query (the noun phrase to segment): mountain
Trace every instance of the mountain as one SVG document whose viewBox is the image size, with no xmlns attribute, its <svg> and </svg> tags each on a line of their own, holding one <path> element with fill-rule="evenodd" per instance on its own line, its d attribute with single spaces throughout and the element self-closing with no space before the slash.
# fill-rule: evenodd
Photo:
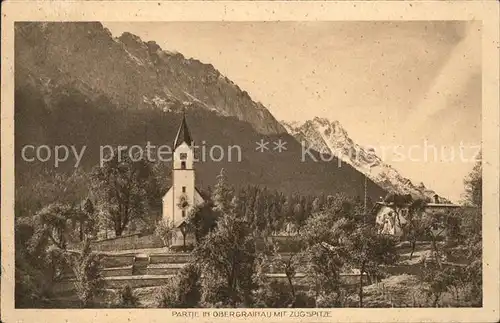
<svg viewBox="0 0 500 323">
<path fill-rule="evenodd" d="M 16 45 L 16 76 L 26 74 L 36 76 L 50 89 L 60 84 L 71 83 L 74 87 L 92 99 L 104 94 L 115 105 L 131 109 L 157 108 L 171 110 L 179 107 L 178 102 L 196 102 L 204 108 L 215 111 L 226 116 L 234 116 L 249 123 L 258 131 L 264 134 L 276 134 L 285 131 L 281 125 L 262 104 L 254 102 L 248 94 L 214 68 L 211 64 L 204 64 L 194 59 L 187 59 L 181 54 L 164 51 L 154 41 L 144 42 L 138 37 L 129 33 L 124 33 L 118 38 L 113 38 L 108 29 L 97 23 L 20 23 L 16 25 L 16 32 L 19 36 Z"/>
<path fill-rule="evenodd" d="M 110 32 L 99 23 L 84 22 L 38 23 L 15 23 L 15 111 L 16 187 L 30 187 L 32 175 L 48 168 L 60 173 L 73 170 L 75 161 L 71 159 L 55 168 L 52 160 L 29 162 L 22 159 L 20 153 L 24 145 L 72 145 L 86 148 L 80 167 L 87 171 L 99 163 L 101 147 L 105 145 L 143 145 L 148 141 L 153 145 L 171 145 L 180 121 L 182 111 L 186 111 L 188 125 L 196 143 L 206 146 L 208 151 L 217 145 L 223 148 L 226 155 L 220 162 L 218 149 L 213 160 L 209 158 L 197 163 L 197 185 L 205 188 L 214 184 L 216 175 L 224 168 L 231 184 L 235 186 L 261 185 L 287 193 L 299 192 L 303 194 L 330 194 L 342 192 L 354 196 L 363 196 L 365 176 L 351 166 L 338 168 L 336 161 L 325 162 L 317 161 L 318 153 L 314 151 L 304 159 L 302 147 L 262 104 L 254 102 L 248 94 L 210 65 L 163 50 L 154 42 L 145 42 L 128 32 L 114 39 Z M 368 197 L 375 199 L 387 192 L 369 179 L 367 185 Z M 156 161 L 162 174 L 164 189 L 169 183 L 170 162 Z M 286 150 L 279 152 L 273 149 L 278 140 L 286 141 Z M 262 140 L 269 143 L 263 152 L 256 150 L 256 143 Z M 228 158 L 230 146 L 239 146 L 241 159 L 233 148 L 232 161 Z"/>
<path fill-rule="evenodd" d="M 422 182 L 417 185 L 413 184 L 409 179 L 404 177 L 394 168 L 380 159 L 373 150 L 368 150 L 357 144 L 350 138 L 347 132 L 338 121 L 330 121 L 325 118 L 314 117 L 314 119 L 303 122 L 282 122 L 287 131 L 299 141 L 321 153 L 336 156 L 343 162 L 354 167 L 359 171 L 363 173 L 387 191 L 402 194 L 410 194 L 416 197 L 434 200 L 435 191 L 427 188 Z M 440 202 L 450 202 L 445 198 L 439 197 Z"/>
</svg>

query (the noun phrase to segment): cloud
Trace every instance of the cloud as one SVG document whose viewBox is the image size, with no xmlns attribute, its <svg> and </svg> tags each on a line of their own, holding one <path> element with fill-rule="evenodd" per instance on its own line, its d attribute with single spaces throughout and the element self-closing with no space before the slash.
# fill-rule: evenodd
<svg viewBox="0 0 500 323">
<path fill-rule="evenodd" d="M 425 124 L 433 121 L 433 117 L 437 115 L 443 110 L 459 108 L 467 91 L 474 88 L 474 84 L 470 85 L 470 80 L 477 81 L 477 76 L 481 71 L 481 46 L 477 23 L 472 23 L 466 27 L 465 36 L 452 50 L 446 62 L 441 68 L 437 76 L 432 82 L 430 88 L 417 105 L 408 116 L 403 128 L 418 132 L 427 128 Z M 480 92 L 479 97 L 471 98 L 477 102 L 468 109 L 480 110 Z M 446 127 L 446 119 L 442 119 L 444 122 L 443 127 Z M 478 95 L 477 91 L 474 91 L 473 95 Z"/>
</svg>

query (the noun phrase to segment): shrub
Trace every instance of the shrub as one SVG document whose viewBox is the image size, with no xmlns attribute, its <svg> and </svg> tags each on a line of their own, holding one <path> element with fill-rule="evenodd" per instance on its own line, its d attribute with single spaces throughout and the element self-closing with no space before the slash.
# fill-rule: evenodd
<svg viewBox="0 0 500 323">
<path fill-rule="evenodd" d="M 192 264 L 187 264 L 175 277 L 159 290 L 157 297 L 157 303 L 159 307 L 166 308 L 190 308 L 197 307 L 200 301 L 201 297 L 200 275 L 197 267 Z"/>
<path fill-rule="evenodd" d="M 290 287 L 287 283 L 279 282 L 275 280 L 270 282 L 266 282 L 259 287 L 255 292 L 254 297 L 254 306 L 257 307 L 280 308 L 285 308 L 291 306 L 294 300 Z"/>
<path fill-rule="evenodd" d="M 316 306 L 314 298 L 310 296 L 303 292 L 298 292 L 295 297 L 294 303 L 293 303 L 292 307 L 299 308 L 313 308 Z"/>
<path fill-rule="evenodd" d="M 174 277 L 158 290 L 158 292 L 156 296 L 157 306 L 161 308 L 178 308 L 177 289 L 177 282 L 176 277 Z"/>
<path fill-rule="evenodd" d="M 321 308 L 326 308 L 339 307 L 339 296 L 337 293 L 333 292 L 332 293 L 324 294 L 319 295 L 316 299 L 315 306 Z"/>
<path fill-rule="evenodd" d="M 207 278 L 203 279 L 202 288 L 202 298 L 201 296 L 202 303 L 201 307 L 205 307 L 209 308 L 213 307 L 217 308 L 232 307 L 228 300 L 230 296 L 230 292 L 227 287 L 222 280 L 212 277 L 208 279 Z"/>
<path fill-rule="evenodd" d="M 172 241 L 173 235 L 173 233 L 172 226 L 168 224 L 163 220 L 159 220 L 157 224 L 154 233 L 154 235 L 158 237 L 162 242 L 164 247 L 170 247 Z"/>
<path fill-rule="evenodd" d="M 120 290 L 119 294 L 118 307 L 127 308 L 129 308 L 138 307 L 140 304 L 137 297 L 134 295 L 133 290 L 130 285 L 126 285 Z"/>
<path fill-rule="evenodd" d="M 101 258 L 96 254 L 91 251 L 90 245 L 90 241 L 86 239 L 83 244 L 83 248 L 80 254 L 70 256 L 72 267 L 76 277 L 75 283 L 74 283 L 76 291 L 82 307 L 86 307 L 90 306 L 96 296 L 102 291 L 103 281 L 101 274 Z"/>
<path fill-rule="evenodd" d="M 178 279 L 178 296 L 179 306 L 187 308 L 196 307 L 200 301 L 201 295 L 200 274 L 198 269 L 195 265 L 191 264 L 185 265 L 177 275 Z"/>
</svg>

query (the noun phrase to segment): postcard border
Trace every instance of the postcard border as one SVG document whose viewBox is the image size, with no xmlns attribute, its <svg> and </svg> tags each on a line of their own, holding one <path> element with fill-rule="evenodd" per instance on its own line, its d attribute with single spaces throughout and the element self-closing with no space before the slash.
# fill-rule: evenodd
<svg viewBox="0 0 500 323">
<path fill-rule="evenodd" d="M 499 320 L 499 203 L 499 95 L 499 34 L 498 27 L 499 5 L 497 1 L 440 1 L 436 2 L 406 1 L 307 2 L 259 1 L 189 1 L 185 2 L 167 1 L 128 2 L 124 1 L 42 2 L 19 2 L 13 1 L 2 3 L 2 38 L 1 157 L 1 228 L 2 249 L 1 320 L 8 322 L 28 322 L 76 320 L 83 322 L 113 322 L 119 317 L 129 321 L 168 322 L 179 322 L 185 319 L 172 317 L 169 309 L 96 309 L 86 309 L 82 311 L 73 309 L 37 310 L 14 309 L 14 171 L 14 81 L 14 21 L 265 21 L 303 21 L 326 20 L 331 21 L 364 20 L 482 20 L 482 106 L 483 184 L 483 277 L 484 305 L 482 309 L 464 308 L 417 309 L 357 309 L 353 308 L 331 309 L 334 318 L 316 318 L 315 322 L 347 321 L 352 322 L 410 322 L 431 321 L 482 322 Z M 285 318 L 277 321 L 304 321 L 304 318 Z M 211 321 L 232 319 L 211 317 Z M 207 309 L 198 309 L 192 311 L 207 311 Z M 257 309 L 243 309 L 248 312 Z M 262 321 L 261 318 L 248 321 Z M 275 311 L 270 308 L 263 311 Z"/>
</svg>

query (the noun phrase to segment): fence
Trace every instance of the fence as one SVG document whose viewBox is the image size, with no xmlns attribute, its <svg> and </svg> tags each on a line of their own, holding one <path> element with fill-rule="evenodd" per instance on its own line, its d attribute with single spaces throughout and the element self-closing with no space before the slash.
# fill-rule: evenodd
<svg viewBox="0 0 500 323">
<path fill-rule="evenodd" d="M 126 250 L 139 249 L 156 248 L 160 248 L 164 246 L 159 238 L 152 234 L 135 233 L 129 235 L 111 238 L 102 240 L 92 241 L 91 244 L 92 250 L 99 251 L 115 251 Z"/>
</svg>

